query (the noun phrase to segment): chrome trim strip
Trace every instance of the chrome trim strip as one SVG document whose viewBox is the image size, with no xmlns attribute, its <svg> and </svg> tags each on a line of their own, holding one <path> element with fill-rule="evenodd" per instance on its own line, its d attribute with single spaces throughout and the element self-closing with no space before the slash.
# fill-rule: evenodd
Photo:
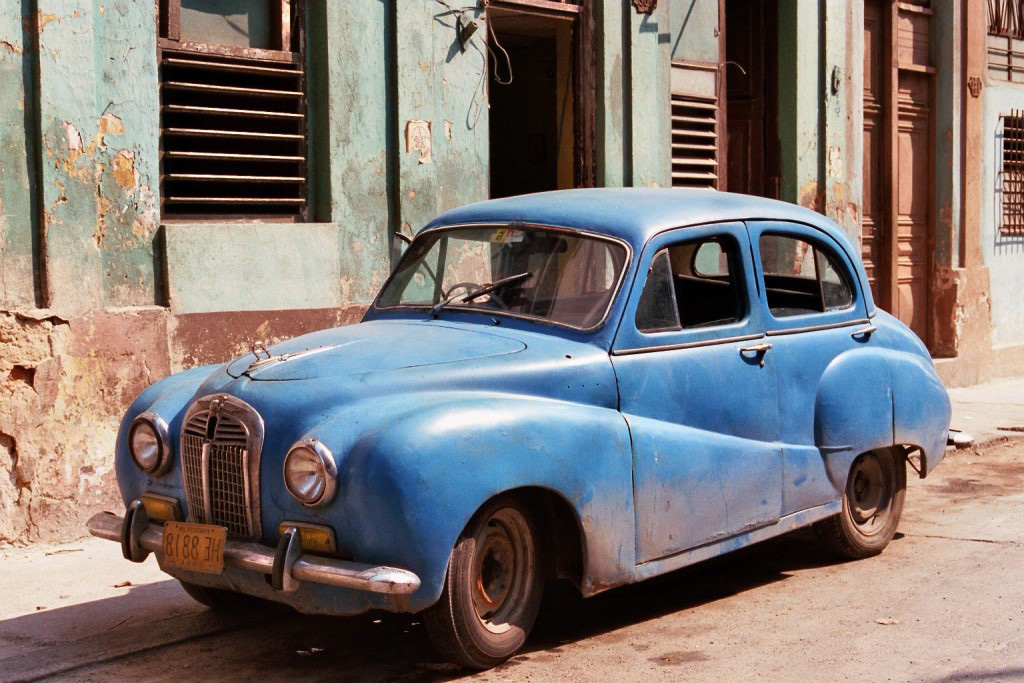
<svg viewBox="0 0 1024 683">
<path fill-rule="evenodd" d="M 685 343 L 639 348 L 619 350 L 613 350 L 610 354 L 614 356 L 625 355 L 633 355 L 645 353 L 693 348 L 754 340 L 763 338 L 765 335 L 761 333 L 748 335 L 738 336 L 725 338 L 706 340 Z"/>
<path fill-rule="evenodd" d="M 511 226 L 516 224 L 556 232 L 575 234 L 620 245 L 625 249 L 626 255 L 606 310 L 599 322 L 587 329 L 535 316 L 512 313 L 498 309 L 488 309 L 465 306 L 448 309 L 454 312 L 465 312 L 480 313 L 525 320 L 534 323 L 553 326 L 585 333 L 592 333 L 600 329 L 607 323 L 616 301 L 622 290 L 626 275 L 633 262 L 633 252 L 631 244 L 623 239 L 581 229 L 521 221 L 491 222 L 443 225 L 422 230 L 414 237 L 414 241 L 425 235 L 429 235 L 439 231 Z M 433 306 L 417 306 L 405 304 L 383 307 L 378 305 L 380 296 L 391 282 L 398 270 L 397 265 L 380 288 L 371 306 L 371 310 L 377 312 L 400 311 L 404 310 L 429 311 Z M 402 255 L 402 259 L 411 250 L 407 249 Z"/>
<path fill-rule="evenodd" d="M 864 324 L 870 322 L 866 319 L 855 319 L 857 320 L 846 321 L 828 324 L 816 325 L 779 330 L 771 330 L 767 331 L 767 336 L 781 336 L 791 334 L 824 330 L 835 329 Z"/>
<path fill-rule="evenodd" d="M 413 572 L 399 568 L 359 563 L 312 555 L 300 555 L 293 565 L 291 572 L 292 577 L 297 580 L 377 593 L 395 595 L 409 595 L 420 587 L 420 578 Z M 224 549 L 224 562 L 226 567 L 258 572 L 269 575 L 273 572 L 274 549 L 254 543 L 227 540 Z M 91 535 L 108 540 L 120 542 L 124 518 L 109 512 L 95 514 L 86 524 Z M 150 524 L 138 536 L 138 545 L 162 558 L 163 527 Z"/>
<path fill-rule="evenodd" d="M 206 523 L 211 523 L 212 519 L 212 505 L 210 493 L 209 467 L 210 459 L 210 443 L 206 442 L 201 446 L 201 477 L 203 512 L 204 516 L 202 520 Z"/>
</svg>

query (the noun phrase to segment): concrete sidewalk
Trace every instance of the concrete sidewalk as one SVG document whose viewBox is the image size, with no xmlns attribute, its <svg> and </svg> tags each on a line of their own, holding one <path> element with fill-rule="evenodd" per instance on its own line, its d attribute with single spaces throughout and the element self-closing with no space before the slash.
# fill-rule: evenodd
<svg viewBox="0 0 1024 683">
<path fill-rule="evenodd" d="M 949 389 L 952 406 L 951 428 L 968 433 L 974 437 L 974 446 L 985 446 L 1008 438 L 1024 436 L 1024 377 L 1016 377 L 963 388 Z"/>
</svg>

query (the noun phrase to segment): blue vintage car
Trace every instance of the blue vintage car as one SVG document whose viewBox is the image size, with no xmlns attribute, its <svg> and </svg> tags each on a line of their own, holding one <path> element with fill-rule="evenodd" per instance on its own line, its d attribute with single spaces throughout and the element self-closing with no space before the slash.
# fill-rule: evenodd
<svg viewBox="0 0 1024 683">
<path fill-rule="evenodd" d="M 229 609 L 248 596 L 284 603 L 302 612 L 350 615 L 373 609 L 421 613 L 438 651 L 469 668 L 492 667 L 517 652 L 532 627 L 547 578 L 566 577 L 586 596 L 670 571 L 812 524 L 836 551 L 854 559 L 879 553 L 893 537 L 903 505 L 907 464 L 923 478 L 943 459 L 951 406 L 923 343 L 903 325 L 875 307 L 856 245 L 827 218 L 790 204 L 708 191 L 599 189 L 555 192 L 485 202 L 447 212 L 418 233 L 361 323 L 293 338 L 234 360 L 173 375 L 146 389 L 125 414 L 116 445 L 116 469 L 127 513 L 97 515 L 88 523 L 92 534 L 120 542 L 125 558 L 142 562 L 149 553 L 202 604 Z"/>
</svg>

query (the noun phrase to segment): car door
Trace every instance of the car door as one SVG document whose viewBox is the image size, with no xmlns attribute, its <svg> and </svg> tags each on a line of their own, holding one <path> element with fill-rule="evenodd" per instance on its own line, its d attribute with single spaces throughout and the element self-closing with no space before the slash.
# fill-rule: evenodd
<svg viewBox="0 0 1024 683">
<path fill-rule="evenodd" d="M 774 362 L 766 343 L 747 232 L 742 222 L 677 229 L 654 237 L 643 251 L 634 284 L 611 352 L 620 392 L 620 409 L 628 423 L 632 440 L 637 562 L 646 562 L 778 521 L 780 515 L 782 470 Z"/>
<path fill-rule="evenodd" d="M 777 370 L 780 434 L 783 445 L 783 515 L 788 514 L 836 500 L 845 481 L 830 481 L 826 460 L 834 454 L 820 451 L 815 442 L 815 404 L 820 381 L 828 365 L 841 354 L 852 349 L 872 345 L 864 296 L 860 290 L 851 258 L 844 248 L 824 232 L 811 226 L 777 221 L 753 221 L 748 223 L 760 293 L 759 304 Z"/>
</svg>

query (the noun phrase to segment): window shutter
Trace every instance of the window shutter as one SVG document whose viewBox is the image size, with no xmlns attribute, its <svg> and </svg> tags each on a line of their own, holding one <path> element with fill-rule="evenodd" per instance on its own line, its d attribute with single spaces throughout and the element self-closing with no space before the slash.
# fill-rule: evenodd
<svg viewBox="0 0 1024 683">
<path fill-rule="evenodd" d="M 300 217 L 306 204 L 306 139 L 303 71 L 301 63 L 247 58 L 164 48 L 161 53 L 161 144 L 162 150 L 163 210 L 164 216 L 250 216 L 255 215 Z"/>
<path fill-rule="evenodd" d="M 671 118 L 672 124 L 672 187 L 685 187 L 717 189 L 719 185 L 718 156 L 718 107 L 716 99 L 691 97 L 673 94 Z"/>
</svg>

